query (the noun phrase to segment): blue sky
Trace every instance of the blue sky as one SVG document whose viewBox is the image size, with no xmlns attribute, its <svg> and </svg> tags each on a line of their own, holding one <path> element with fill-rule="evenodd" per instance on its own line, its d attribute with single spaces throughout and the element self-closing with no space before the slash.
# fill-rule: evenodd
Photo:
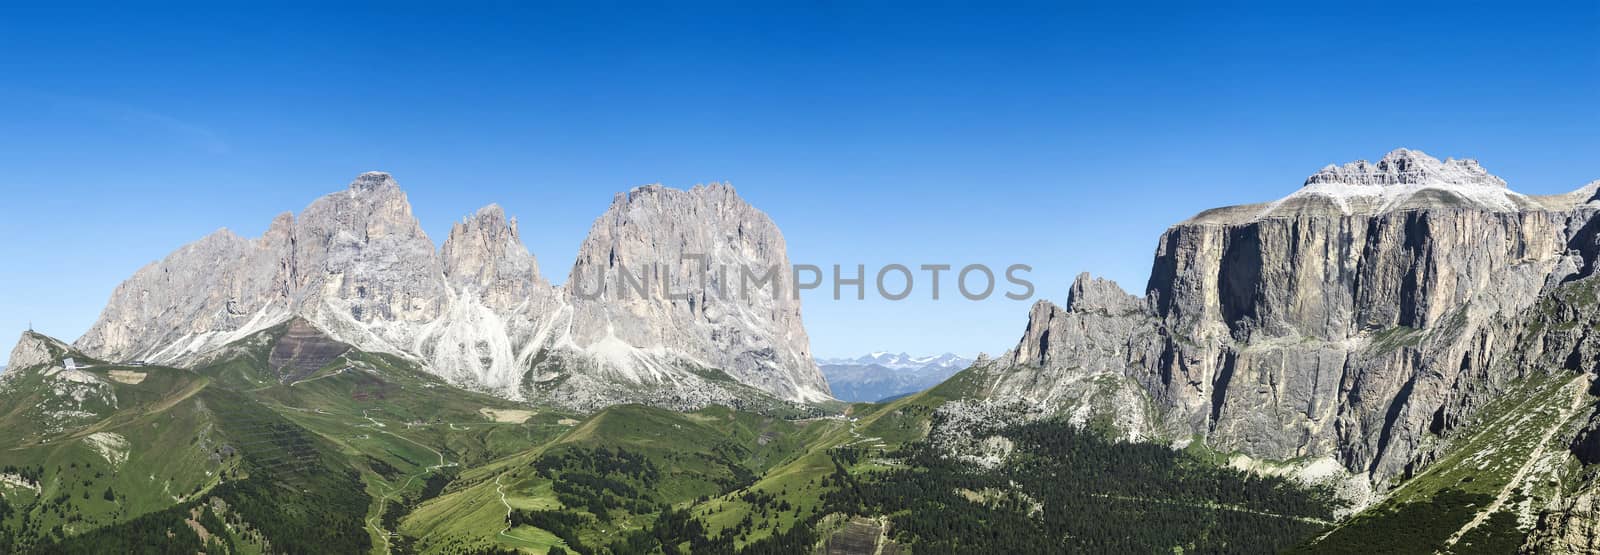
<svg viewBox="0 0 1600 555">
<path fill-rule="evenodd" d="M 1522 193 L 1564 192 L 1600 177 L 1600 2 L 1560 3 L 1250 3 L 1128 4 L 845 3 L 483 4 L 255 8 L 168 4 L 156 11 L 84 6 L 68 10 L 8 7 L 0 22 L 0 184 L 6 208 L 0 220 L 0 335 L 11 337 L 28 326 L 70 341 L 88 328 L 115 285 L 140 267 L 221 226 L 255 237 L 278 212 L 295 211 L 371 168 L 394 172 L 431 237 L 442 240 L 452 222 L 493 201 L 520 219 L 525 240 L 547 276 L 564 277 L 586 231 L 616 191 L 656 181 L 676 188 L 725 179 L 783 228 L 794 262 L 819 264 L 1028 263 L 1040 297 L 1061 301 L 1074 274 L 1088 270 L 1142 291 L 1157 238 L 1166 227 L 1207 207 L 1277 199 L 1325 164 L 1368 158 L 1402 145 L 1440 156 L 1475 157 Z M 878 350 L 974 353 L 1006 350 L 1021 334 L 1028 302 L 950 300 L 832 301 L 824 294 L 807 296 L 803 310 L 815 353 L 834 357 Z"/>
</svg>

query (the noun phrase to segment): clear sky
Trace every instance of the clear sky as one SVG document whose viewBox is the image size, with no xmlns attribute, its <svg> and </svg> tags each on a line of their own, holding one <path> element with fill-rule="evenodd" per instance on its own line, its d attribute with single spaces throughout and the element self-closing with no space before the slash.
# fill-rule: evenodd
<svg viewBox="0 0 1600 555">
<path fill-rule="evenodd" d="M 1565 192 L 1600 177 L 1600 2 L 1578 2 L 1065 4 L 832 2 L 807 4 L 664 2 L 644 6 L 384 5 L 216 11 L 218 3 L 166 6 L 157 12 L 100 6 L 61 11 L 6 7 L 0 23 L 0 335 L 11 338 L 28 326 L 70 341 L 90 326 L 115 285 L 140 267 L 219 227 L 258 236 L 276 213 L 298 210 L 368 169 L 390 170 L 406 189 L 427 232 L 439 242 L 455 220 L 492 201 L 521 219 L 523 237 L 547 276 L 563 279 L 588 228 L 616 192 L 653 181 L 676 187 L 726 180 L 779 223 L 795 262 L 821 264 L 1028 263 L 1040 297 L 1062 302 L 1074 274 L 1089 270 L 1142 292 L 1158 235 L 1168 226 L 1208 207 L 1269 200 L 1289 193 L 1323 164 L 1375 158 L 1400 145 L 1442 156 L 1475 157 L 1522 193 Z M 816 354 L 833 357 L 886 349 L 916 353 L 1003 351 L 1021 336 L 1028 302 L 832 301 L 825 294 L 807 296 L 803 312 Z"/>
</svg>

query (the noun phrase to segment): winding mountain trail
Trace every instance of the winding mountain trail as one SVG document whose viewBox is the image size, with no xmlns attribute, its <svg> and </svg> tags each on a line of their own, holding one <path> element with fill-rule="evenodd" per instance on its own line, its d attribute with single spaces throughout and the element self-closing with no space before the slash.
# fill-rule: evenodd
<svg viewBox="0 0 1600 555">
<path fill-rule="evenodd" d="M 1562 389 L 1570 388 L 1574 390 L 1573 396 L 1569 405 L 1541 436 L 1532 452 L 1513 476 L 1501 489 L 1493 501 L 1475 514 L 1473 518 L 1451 536 L 1445 543 L 1446 547 L 1453 546 L 1472 530 L 1486 521 L 1504 505 L 1524 482 L 1533 468 L 1543 457 L 1548 444 L 1554 436 L 1576 412 L 1584 407 L 1589 399 L 1588 388 L 1582 386 L 1582 382 L 1588 379 L 1588 374 L 1577 376 Z"/>
<path fill-rule="evenodd" d="M 377 514 L 382 515 L 385 510 L 388 503 L 394 496 L 398 492 L 402 491 L 412 483 L 421 474 L 417 474 L 412 476 L 398 488 L 390 487 L 388 493 L 379 498 L 379 502 Z M 388 538 L 393 534 L 379 526 L 376 521 L 379 516 L 372 516 L 367 519 L 367 524 L 383 541 L 386 554 L 391 552 L 392 545 Z"/>
<path fill-rule="evenodd" d="M 366 523 L 383 541 L 385 553 L 391 552 L 392 545 L 388 539 L 392 533 L 384 529 L 376 522 L 377 518 L 383 514 L 387 505 L 394 497 L 407 488 L 417 479 L 442 468 L 458 466 L 459 463 L 447 463 L 442 452 L 426 445 L 392 432 L 385 430 L 387 426 L 369 415 L 367 410 L 363 409 L 362 416 L 372 424 L 372 429 L 424 448 L 436 454 L 439 458 L 439 464 L 426 468 L 420 472 L 410 475 L 404 483 L 397 487 L 389 486 L 389 492 L 379 498 L 378 509 L 375 516 L 369 517 Z M 502 502 L 504 497 L 502 492 Z"/>
<path fill-rule="evenodd" d="M 874 442 L 878 443 L 877 447 L 882 447 L 882 438 L 875 436 L 865 436 L 858 431 L 857 426 L 857 422 L 851 420 L 848 432 L 853 436 L 854 440 L 840 446 L 845 447 L 863 443 Z"/>
<path fill-rule="evenodd" d="M 337 371 L 330 373 L 301 380 L 286 383 L 285 386 L 290 387 L 315 381 L 338 376 L 352 370 L 353 367 L 346 366 Z"/>
<path fill-rule="evenodd" d="M 373 424 L 376 431 L 389 435 L 406 442 L 416 445 L 434 453 L 439 459 L 439 464 L 434 466 L 428 467 L 426 471 L 432 471 L 442 468 L 458 466 L 458 463 L 446 463 L 443 453 L 429 446 L 395 433 L 388 431 L 387 426 L 368 415 L 368 410 L 363 408 L 362 415 Z"/>
<path fill-rule="evenodd" d="M 498 474 L 495 479 L 496 489 L 500 501 L 506 508 L 506 517 L 507 526 L 500 531 L 498 535 L 517 540 L 519 539 L 514 536 L 507 534 L 511 528 L 510 519 L 513 509 L 509 504 L 504 489 L 504 485 L 500 482 L 504 474 Z"/>
<path fill-rule="evenodd" d="M 875 541 L 875 547 L 873 555 L 883 555 L 886 546 L 891 542 L 888 534 L 890 526 L 889 521 L 887 516 L 879 516 L 875 519 L 879 527 L 879 534 Z"/>
</svg>

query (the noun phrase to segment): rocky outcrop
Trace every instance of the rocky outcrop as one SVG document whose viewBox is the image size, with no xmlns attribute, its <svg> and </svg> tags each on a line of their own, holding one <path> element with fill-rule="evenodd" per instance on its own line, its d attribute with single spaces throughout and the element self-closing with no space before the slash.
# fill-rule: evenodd
<svg viewBox="0 0 1600 555">
<path fill-rule="evenodd" d="M 1084 303 L 1084 310 L 1035 305 L 1025 336 L 1008 356 L 1010 369 L 991 373 L 993 395 L 1036 395 L 1085 372 L 1123 375 L 1139 383 L 1141 396 L 1158 407 L 1161 419 L 1147 425 L 1147 433 L 1203 437 L 1213 449 L 1273 460 L 1334 456 L 1348 469 L 1384 482 L 1426 460 L 1440 429 L 1462 420 L 1500 380 L 1492 368 L 1516 346 L 1529 310 L 1556 285 L 1592 268 L 1596 204 L 1593 185 L 1567 195 L 1535 197 L 1515 193 L 1473 161 L 1439 160 L 1401 148 L 1377 162 L 1331 166 L 1310 177 L 1299 191 L 1272 203 L 1209 210 L 1171 228 L 1160 238 L 1144 300 L 1134 304 L 1081 277 L 1073 297 L 1114 299 Z"/>
<path fill-rule="evenodd" d="M 816 401 L 829 398 L 827 386 L 809 350 L 809 340 L 801 320 L 800 302 L 787 284 L 789 263 L 783 236 L 767 216 L 742 200 L 728 184 L 714 184 L 683 191 L 653 185 L 617 195 L 608 211 L 595 221 L 567 281 L 572 316 L 561 343 L 578 349 L 603 354 L 627 381 L 655 381 L 669 377 L 652 353 L 673 352 L 684 357 L 668 364 L 686 363 L 726 372 L 738 381 L 786 398 Z"/>
<path fill-rule="evenodd" d="M 153 362 L 179 363 L 300 315 L 323 329 L 365 349 L 400 354 L 421 327 L 442 313 L 445 290 L 432 244 L 413 216 L 406 196 L 388 174 L 373 172 L 360 175 L 345 191 L 317 199 L 297 218 L 285 213 L 274 220 L 264 236 L 250 241 L 223 229 L 140 270 L 115 290 L 97 322 L 74 344 L 83 351 L 112 360 L 148 359 Z"/>
<path fill-rule="evenodd" d="M 1494 189 L 1506 189 L 1506 182 L 1483 168 L 1475 159 L 1449 159 L 1440 161 L 1418 151 L 1401 148 L 1388 153 L 1375 164 L 1362 160 L 1338 166 L 1330 164 L 1308 178 L 1304 184 L 1309 187 L 1325 185 L 1367 187 L 1395 187 L 1410 186 L 1435 188 L 1444 187 L 1484 187 Z"/>
<path fill-rule="evenodd" d="M 414 343 L 415 351 L 431 362 L 432 369 L 458 383 L 472 383 L 516 397 L 523 396 L 522 383 L 534 357 L 543 352 L 560 310 L 560 293 L 540 276 L 536 260 L 522 242 L 516 220 L 507 218 L 500 206 L 490 205 L 454 225 L 440 251 L 441 270 L 449 285 L 448 313 L 425 328 Z"/>
<path fill-rule="evenodd" d="M 281 381 L 288 383 L 308 377 L 349 350 L 348 346 L 327 336 L 304 320 L 296 318 L 289 323 L 283 335 L 277 340 L 268 356 L 268 367 L 277 373 Z"/>
<path fill-rule="evenodd" d="M 1215 448 L 1278 460 L 1339 450 L 1347 465 L 1387 476 L 1402 471 L 1419 445 L 1415 436 L 1444 403 L 1461 374 L 1494 359 L 1515 337 L 1496 334 L 1494 315 L 1520 313 L 1536 300 L 1551 274 L 1564 267 L 1568 239 L 1593 212 L 1507 212 L 1442 206 L 1365 215 L 1271 217 L 1240 224 L 1189 223 L 1175 227 L 1162 240 L 1147 295 L 1166 332 L 1165 358 L 1174 361 L 1147 380 L 1158 398 L 1181 409 L 1191 430 L 1204 431 Z"/>
<path fill-rule="evenodd" d="M 72 353 L 71 347 L 53 338 L 30 331 L 23 333 L 11 352 L 4 372 L 4 376 L 11 376 L 18 370 L 53 364 L 57 363 L 61 357 Z"/>
<path fill-rule="evenodd" d="M 614 281 L 601 284 L 596 296 L 552 286 L 540 276 L 537 262 L 521 241 L 516 222 L 493 204 L 456 224 L 438 251 L 414 217 L 407 197 L 388 173 L 370 172 L 357 177 L 346 190 L 317 199 L 297 217 L 284 213 L 260 239 L 244 239 L 224 229 L 143 269 L 117 288 L 100 318 L 76 346 L 108 360 L 139 360 L 182 365 L 255 333 L 295 318 L 354 348 L 409 357 L 455 383 L 516 398 L 531 396 L 585 410 L 619 402 L 646 402 L 687 408 L 746 396 L 749 388 L 796 402 L 828 399 L 827 387 L 810 355 L 797 300 L 787 295 L 668 295 L 666 289 L 632 297 Z M 712 185 L 682 191 L 649 185 L 620 196 L 592 228 L 571 274 L 576 277 L 629 267 L 657 287 L 693 287 L 679 259 L 703 254 L 707 264 L 728 266 L 737 280 L 740 268 L 788 267 L 782 236 L 769 218 L 740 199 L 728 185 Z M 730 285 L 718 276 L 708 279 L 711 288 Z"/>
<path fill-rule="evenodd" d="M 1097 418 L 1111 420 L 1130 440 L 1163 434 L 1164 426 L 1130 367 L 1158 367 L 1161 353 L 1156 319 L 1137 298 L 1126 293 L 1113 282 L 1081 273 L 1072 285 L 1066 309 L 1042 300 L 1033 305 L 1023 339 L 995 365 L 977 365 L 989 378 L 987 393 L 992 398 L 1007 400 L 1020 399 L 1067 413 L 1073 421 L 1083 425 Z"/>
<path fill-rule="evenodd" d="M 287 219 L 279 217 L 265 237 L 252 242 L 223 229 L 178 250 L 158 262 L 147 265 L 117 287 L 96 323 L 75 343 L 78 348 L 109 360 L 173 360 L 215 347 L 287 318 L 290 310 L 288 261 L 292 260 Z"/>
<path fill-rule="evenodd" d="M 8 422 L 21 425 L 6 430 L 10 437 L 29 443 L 56 438 L 67 430 L 99 421 L 118 409 L 119 403 L 116 387 L 106 375 L 84 369 L 101 365 L 100 361 L 94 360 L 61 341 L 33 331 L 23 333 L 12 352 L 6 368 L 0 375 L 0 405 L 4 405 Z M 75 365 L 70 367 L 63 363 L 66 358 L 74 359 Z"/>
<path fill-rule="evenodd" d="M 413 215 L 408 198 L 389 174 L 371 171 L 356 178 L 345 192 L 325 196 L 309 205 L 295 223 L 289 285 L 295 313 L 303 316 L 333 336 L 370 350 L 395 353 L 406 352 L 423 327 L 438 319 L 445 312 L 448 288 L 442 276 L 434 246 Z"/>
<path fill-rule="evenodd" d="M 536 258 L 523 246 L 516 219 L 508 219 L 501 207 L 492 204 L 481 209 L 472 216 L 454 225 L 440 252 L 445 276 L 455 289 L 476 297 L 483 305 L 499 310 L 510 310 L 533 297 L 549 298 L 548 284 L 540 277 Z"/>
<path fill-rule="evenodd" d="M 1520 553 L 1557 553 L 1588 554 L 1600 552 L 1600 501 L 1594 488 L 1590 487 L 1580 492 L 1562 506 L 1561 510 L 1548 512 L 1540 515 L 1538 525 L 1529 535 Z"/>
</svg>

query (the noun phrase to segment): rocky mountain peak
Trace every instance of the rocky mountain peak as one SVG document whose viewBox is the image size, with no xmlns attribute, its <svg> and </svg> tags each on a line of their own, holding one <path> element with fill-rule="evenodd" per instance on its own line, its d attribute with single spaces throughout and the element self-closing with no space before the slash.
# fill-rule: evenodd
<svg viewBox="0 0 1600 555">
<path fill-rule="evenodd" d="M 515 218 L 508 218 L 503 208 L 496 203 L 491 203 L 474 211 L 474 214 L 462 220 L 463 224 L 469 222 L 482 226 L 491 227 L 508 226 L 514 229 L 516 223 Z"/>
<path fill-rule="evenodd" d="M 617 193 L 614 197 L 613 206 L 620 204 L 633 205 L 648 204 L 666 199 L 688 195 L 697 198 L 714 198 L 725 199 L 743 202 L 731 184 L 726 182 L 709 182 L 695 185 L 688 189 L 678 189 L 665 186 L 659 183 L 648 184 L 635 187 L 624 193 Z"/>
<path fill-rule="evenodd" d="M 454 224 L 440 251 L 444 271 L 453 286 L 475 288 L 488 299 L 494 298 L 490 305 L 500 306 L 524 298 L 535 283 L 541 283 L 536 259 L 522 243 L 515 218 L 507 218 L 503 209 L 498 204 L 490 204 L 480 209 L 472 215 Z"/>
<path fill-rule="evenodd" d="M 230 229 L 225 227 L 221 227 L 199 240 L 200 243 L 213 242 L 231 242 L 243 239 Z"/>
<path fill-rule="evenodd" d="M 728 182 L 713 182 L 704 184 L 696 184 L 690 191 L 701 191 L 705 194 L 722 195 L 737 197 L 737 193 L 733 186 Z"/>
<path fill-rule="evenodd" d="M 473 214 L 459 221 L 454 224 L 444 246 L 448 248 L 454 240 L 459 241 L 469 237 L 480 239 L 490 239 L 498 241 L 514 241 L 521 243 L 515 218 L 508 218 L 503 209 L 497 204 L 489 204 L 479 209 Z"/>
<path fill-rule="evenodd" d="M 1476 160 L 1447 158 L 1443 162 L 1421 151 L 1399 148 L 1388 153 L 1376 163 L 1360 160 L 1339 166 L 1329 165 L 1307 179 L 1304 185 L 1331 184 L 1366 186 L 1389 186 L 1420 185 L 1466 187 L 1489 187 L 1506 188 L 1506 181 L 1489 173 Z"/>
<path fill-rule="evenodd" d="M 1503 179 L 1489 173 L 1476 160 L 1448 158 L 1442 161 L 1419 151 L 1401 148 L 1388 153 L 1376 163 L 1362 160 L 1340 165 L 1329 165 L 1307 178 L 1301 187 L 1285 197 L 1272 202 L 1224 207 L 1203 211 L 1182 224 L 1239 225 L 1265 219 L 1362 215 L 1437 209 L 1469 209 L 1503 213 L 1545 209 L 1566 210 L 1587 202 L 1589 198 L 1576 193 L 1533 198 L 1511 190 Z"/>
<path fill-rule="evenodd" d="M 1066 309 L 1075 312 L 1101 311 L 1113 314 L 1140 310 L 1139 298 L 1127 293 L 1112 280 L 1092 276 L 1085 271 L 1077 276 L 1069 291 Z"/>
<path fill-rule="evenodd" d="M 21 336 L 11 352 L 9 360 L 4 370 L 6 375 L 10 375 L 15 370 L 37 366 L 54 362 L 59 357 L 72 351 L 71 347 L 61 341 L 33 331 L 25 331 Z"/>
<path fill-rule="evenodd" d="M 348 194 L 335 193 L 323 196 L 304 209 L 296 224 L 291 262 L 295 270 L 291 289 L 296 291 L 293 312 L 308 319 L 335 337 L 370 351 L 405 353 L 413 344 L 421 329 L 441 315 L 448 300 L 435 244 L 424 232 L 404 192 L 388 173 L 370 172 L 357 177 Z"/>
<path fill-rule="evenodd" d="M 349 188 L 352 192 L 393 191 L 398 191 L 399 187 L 397 183 L 389 173 L 381 171 L 369 171 L 359 175 L 350 183 Z"/>
<path fill-rule="evenodd" d="M 164 363 L 178 363 L 277 324 L 295 315 L 303 316 L 345 340 L 375 351 L 402 352 L 421 325 L 437 317 L 445 293 L 434 245 L 423 232 L 404 193 L 387 173 L 371 172 L 357 177 L 346 191 L 326 195 L 311 203 L 299 216 L 280 214 L 260 238 L 245 239 L 223 230 L 181 248 L 160 261 L 147 266 L 117 288 L 98 321 L 75 344 L 85 352 L 107 360 L 143 359 Z"/>
<path fill-rule="evenodd" d="M 655 372 L 638 363 L 640 351 L 670 350 L 704 366 L 726 370 L 734 378 L 789 399 L 828 399 L 827 386 L 809 351 L 809 341 L 801 322 L 799 301 L 787 294 L 772 294 L 785 281 L 781 269 L 789 267 L 783 236 L 770 218 L 721 184 L 681 190 L 654 184 L 635 188 L 614 198 L 611 208 L 594 221 L 566 283 L 575 314 L 566 339 L 579 350 L 604 354 L 609 368 L 626 380 L 649 380 Z M 741 271 L 748 270 L 762 275 L 775 270 L 773 283 L 744 292 Z M 624 271 L 642 276 L 651 294 L 641 295 L 618 279 Z M 684 261 L 698 257 L 709 269 L 704 273 Z"/>
</svg>

